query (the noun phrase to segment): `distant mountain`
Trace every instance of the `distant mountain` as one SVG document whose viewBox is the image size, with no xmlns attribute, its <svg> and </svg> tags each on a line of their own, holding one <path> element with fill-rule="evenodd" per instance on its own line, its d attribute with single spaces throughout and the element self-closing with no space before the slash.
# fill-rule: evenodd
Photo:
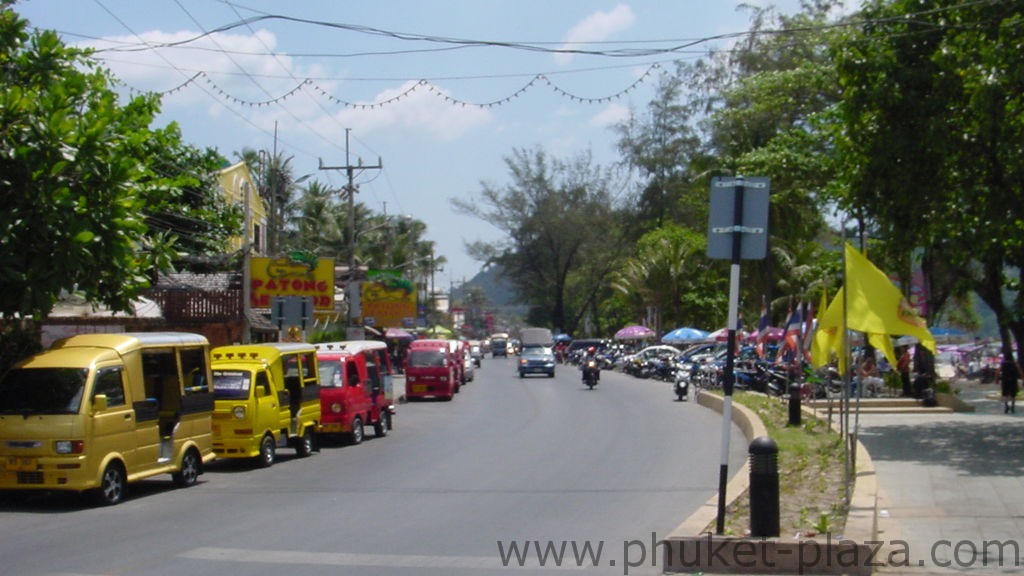
<svg viewBox="0 0 1024 576">
<path fill-rule="evenodd" d="M 454 298 L 458 299 L 462 297 L 468 289 L 476 287 L 482 289 L 489 304 L 497 308 L 515 307 L 522 306 L 517 297 L 514 289 L 509 281 L 501 276 L 501 270 L 499 266 L 493 265 L 477 273 L 475 277 L 468 281 L 460 288 L 455 290 Z"/>
</svg>

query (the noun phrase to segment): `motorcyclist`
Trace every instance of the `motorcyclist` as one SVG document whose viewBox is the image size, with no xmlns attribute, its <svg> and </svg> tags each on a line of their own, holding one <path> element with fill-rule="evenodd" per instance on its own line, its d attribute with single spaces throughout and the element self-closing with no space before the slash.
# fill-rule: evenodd
<svg viewBox="0 0 1024 576">
<path fill-rule="evenodd" d="M 600 364 L 597 358 L 596 352 L 596 347 L 591 346 L 587 348 L 585 353 L 582 358 L 580 363 L 583 381 L 586 381 L 587 377 L 588 367 L 589 362 L 593 359 L 594 363 L 595 380 L 600 380 Z"/>
</svg>

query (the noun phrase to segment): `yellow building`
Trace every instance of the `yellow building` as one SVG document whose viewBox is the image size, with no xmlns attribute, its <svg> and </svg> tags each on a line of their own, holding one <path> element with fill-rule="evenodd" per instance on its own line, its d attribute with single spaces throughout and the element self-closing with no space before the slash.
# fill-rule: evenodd
<svg viewBox="0 0 1024 576">
<path fill-rule="evenodd" d="M 218 182 L 228 203 L 242 206 L 243 210 L 248 206 L 249 213 L 246 218 L 248 239 L 253 254 L 265 254 L 267 246 L 266 232 L 268 228 L 268 212 L 259 194 L 258 188 L 245 162 L 239 162 L 220 171 L 218 175 Z M 245 238 L 241 237 L 235 237 L 230 240 L 230 250 L 240 250 L 244 248 Z"/>
</svg>

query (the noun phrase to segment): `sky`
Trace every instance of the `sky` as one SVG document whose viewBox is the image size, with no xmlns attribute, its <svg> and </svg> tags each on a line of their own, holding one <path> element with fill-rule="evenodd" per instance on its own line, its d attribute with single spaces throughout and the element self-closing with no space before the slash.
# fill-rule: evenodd
<svg viewBox="0 0 1024 576">
<path fill-rule="evenodd" d="M 330 168 L 348 164 L 383 168 L 356 170 L 357 199 L 376 213 L 412 216 L 427 223 L 427 237 L 447 261 L 436 282 L 455 286 L 474 277 L 483 265 L 466 255 L 466 242 L 503 240 L 503 232 L 489 223 L 454 211 L 451 198 L 477 199 L 485 184 L 501 188 L 510 181 L 505 160 L 517 149 L 538 150 L 563 159 L 589 152 L 598 166 L 617 163 L 615 125 L 646 109 L 659 74 L 673 70 L 675 60 L 693 60 L 729 40 L 700 41 L 747 30 L 749 13 L 738 8 L 742 4 L 765 4 L 767 0 L 383 0 L 368 2 L 332 0 L 22 0 L 14 7 L 33 27 L 58 31 L 66 43 L 102 49 L 96 56 L 130 89 L 163 94 L 159 127 L 176 121 L 187 144 L 216 148 L 232 162 L 243 148 L 275 150 L 290 158 L 296 178 L 308 175 L 339 191 L 346 183 L 345 172 Z M 797 11 L 799 0 L 771 1 L 785 15 Z"/>
</svg>

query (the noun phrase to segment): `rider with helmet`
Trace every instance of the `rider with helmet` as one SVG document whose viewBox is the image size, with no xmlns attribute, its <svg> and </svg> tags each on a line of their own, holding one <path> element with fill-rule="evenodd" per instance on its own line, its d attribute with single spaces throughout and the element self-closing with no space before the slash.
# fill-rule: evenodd
<svg viewBox="0 0 1024 576">
<path fill-rule="evenodd" d="M 580 363 L 583 381 L 591 387 L 600 379 L 600 363 L 596 355 L 596 347 L 591 346 L 586 349 L 586 351 L 582 358 Z M 592 379 L 593 383 L 587 381 Z"/>
</svg>

